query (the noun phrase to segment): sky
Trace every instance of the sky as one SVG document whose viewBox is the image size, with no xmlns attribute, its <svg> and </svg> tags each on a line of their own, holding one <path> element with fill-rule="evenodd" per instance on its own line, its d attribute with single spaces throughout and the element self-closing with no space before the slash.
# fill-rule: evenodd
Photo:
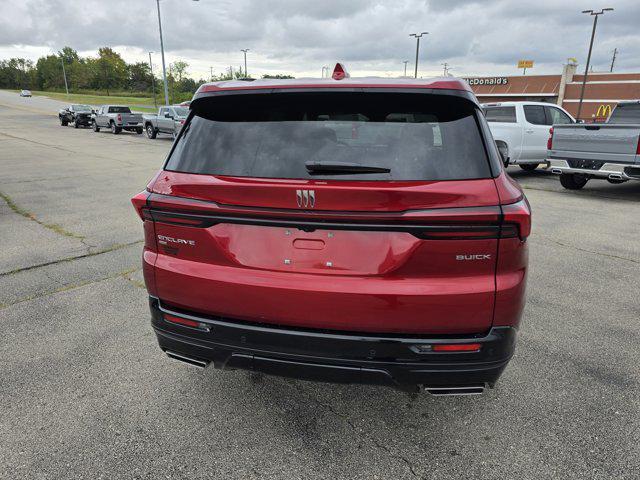
<svg viewBox="0 0 640 480">
<path fill-rule="evenodd" d="M 197 79 L 243 64 L 243 49 L 250 49 L 247 57 L 249 74 L 255 76 L 280 73 L 303 77 L 319 77 L 323 66 L 343 62 L 352 76 L 398 76 L 404 73 L 404 60 L 408 61 L 408 73 L 413 73 L 416 42 L 409 33 L 430 32 L 422 37 L 419 60 L 419 76 L 434 76 L 443 74 L 443 63 L 448 62 L 451 74 L 458 76 L 518 75 L 517 60 L 534 60 L 534 67 L 528 74 L 559 74 L 566 59 L 574 56 L 582 67 L 586 59 L 593 17 L 579 12 L 586 9 L 615 8 L 599 18 L 592 59 L 593 71 L 608 71 L 614 47 L 619 50 L 614 71 L 640 71 L 640 0 L 484 0 L 188 0 L 160 0 L 166 63 L 182 60 L 189 64 L 188 74 Z M 25 57 L 33 60 L 69 45 L 85 56 L 96 56 L 98 47 L 111 46 L 128 62 L 148 61 L 148 52 L 153 51 L 154 71 L 159 75 L 161 63 L 156 0 L 0 0 L 0 58 Z"/>
</svg>

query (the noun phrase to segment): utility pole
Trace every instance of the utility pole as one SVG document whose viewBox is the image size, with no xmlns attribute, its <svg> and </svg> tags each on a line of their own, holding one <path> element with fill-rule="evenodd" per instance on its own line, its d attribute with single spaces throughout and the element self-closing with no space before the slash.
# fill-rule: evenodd
<svg viewBox="0 0 640 480">
<path fill-rule="evenodd" d="M 244 75 L 246 77 L 248 77 L 247 64 L 247 52 L 251 49 L 241 49 L 241 50 L 244 54 L 244 66 L 245 70 Z"/>
<path fill-rule="evenodd" d="M 159 4 L 159 0 L 156 0 L 157 6 L 158 19 L 161 50 L 162 65 L 163 71 L 164 94 L 165 98 L 165 105 L 169 106 L 169 95 L 167 79 L 166 70 L 164 50 L 163 42 L 162 29 L 160 8 Z"/>
<path fill-rule="evenodd" d="M 213 81 L 213 68 L 214 67 L 210 66 L 210 81 Z"/>
<path fill-rule="evenodd" d="M 150 51 L 149 54 L 149 60 L 150 70 L 151 74 L 152 88 L 154 102 L 154 106 L 157 110 L 157 104 L 155 86 L 155 77 L 154 77 L 152 61 L 151 54 L 154 53 Z"/>
<path fill-rule="evenodd" d="M 596 12 L 592 10 L 585 10 L 581 12 L 584 14 L 589 14 L 594 17 L 594 19 L 589 49 L 582 83 L 580 96 L 576 120 L 580 119 L 585 88 L 588 72 L 592 51 L 593 44 L 597 25 L 598 17 L 603 14 L 607 11 L 613 11 L 613 8 L 605 8 L 600 11 Z"/>
<path fill-rule="evenodd" d="M 404 65 L 404 77 L 408 76 L 407 75 L 407 68 L 408 60 L 404 60 L 406 61 L 403 61 Z"/>
<path fill-rule="evenodd" d="M 423 32 L 419 33 L 413 33 L 409 35 L 415 37 L 417 42 L 416 45 L 415 69 L 414 78 L 417 78 L 418 71 L 419 49 L 420 43 L 420 39 L 423 35 L 428 34 L 430 33 L 428 32 Z"/>
<path fill-rule="evenodd" d="M 614 65 L 618 51 L 617 52 L 617 48 L 614 48 L 611 64 L 610 68 L 610 72 L 613 72 Z"/>
<path fill-rule="evenodd" d="M 69 95 L 69 93 L 67 81 L 65 68 L 64 63 L 64 59 L 61 55 L 61 59 L 63 74 L 65 86 L 66 94 Z"/>
<path fill-rule="evenodd" d="M 448 74 L 448 68 L 449 64 L 446 62 L 442 64 L 443 66 L 443 76 L 445 76 L 445 78 Z"/>
</svg>

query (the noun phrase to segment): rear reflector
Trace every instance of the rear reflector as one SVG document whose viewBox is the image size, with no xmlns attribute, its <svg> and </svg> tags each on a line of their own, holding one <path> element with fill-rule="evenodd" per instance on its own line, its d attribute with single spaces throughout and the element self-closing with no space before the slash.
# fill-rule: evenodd
<svg viewBox="0 0 640 480">
<path fill-rule="evenodd" d="M 198 329 L 203 330 L 209 330 L 208 325 L 204 323 L 185 318 L 172 315 L 164 313 L 164 319 L 168 322 L 180 325 Z"/>
<path fill-rule="evenodd" d="M 470 343 L 468 344 L 440 344 L 432 346 L 432 351 L 437 352 L 474 352 L 479 351 L 481 347 L 481 343 Z"/>
</svg>

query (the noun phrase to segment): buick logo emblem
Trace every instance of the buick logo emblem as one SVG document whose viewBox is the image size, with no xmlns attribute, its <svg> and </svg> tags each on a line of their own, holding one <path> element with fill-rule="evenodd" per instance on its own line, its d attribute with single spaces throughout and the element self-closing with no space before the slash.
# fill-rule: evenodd
<svg viewBox="0 0 640 480">
<path fill-rule="evenodd" d="M 299 208 L 315 208 L 315 190 L 296 190 L 296 198 L 297 204 Z"/>
</svg>

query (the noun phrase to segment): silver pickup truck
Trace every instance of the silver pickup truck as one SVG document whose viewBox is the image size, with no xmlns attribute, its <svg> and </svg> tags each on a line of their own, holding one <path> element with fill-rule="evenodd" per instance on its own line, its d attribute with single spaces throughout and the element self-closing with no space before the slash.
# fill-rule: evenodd
<svg viewBox="0 0 640 480">
<path fill-rule="evenodd" d="M 618 104 L 605 123 L 554 125 L 551 132 L 547 159 L 550 171 L 560 175 L 560 182 L 564 188 L 575 190 L 580 189 L 591 179 L 603 179 L 615 184 L 633 180 L 640 180 L 640 101 L 625 101 Z"/>
<path fill-rule="evenodd" d="M 182 106 L 177 105 L 171 106 L 160 107 L 157 115 L 143 115 L 143 124 L 148 138 L 155 139 L 158 133 L 162 133 L 169 134 L 175 137 L 178 133 L 184 124 L 189 112 L 189 108 Z"/>
<path fill-rule="evenodd" d="M 128 106 L 110 105 L 102 105 L 93 116 L 93 128 L 94 132 L 99 132 L 101 128 L 109 128 L 113 134 L 118 134 L 123 130 L 130 131 L 134 131 L 138 134 L 142 134 L 143 130 L 142 115 L 140 114 L 132 113 Z"/>
</svg>

